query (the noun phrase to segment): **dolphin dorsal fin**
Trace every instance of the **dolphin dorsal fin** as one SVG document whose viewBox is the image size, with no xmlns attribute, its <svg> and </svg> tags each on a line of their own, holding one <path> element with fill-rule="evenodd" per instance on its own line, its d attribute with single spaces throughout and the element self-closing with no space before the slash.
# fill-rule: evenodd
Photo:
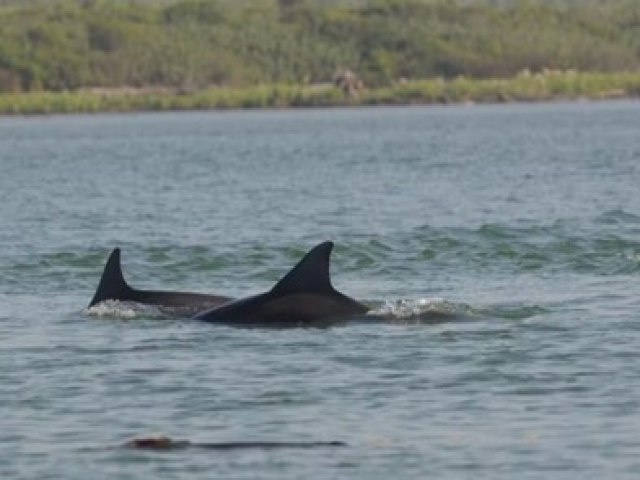
<svg viewBox="0 0 640 480">
<path fill-rule="evenodd" d="M 333 292 L 329 272 L 329 262 L 330 256 L 333 246 L 333 242 L 327 241 L 316 246 L 307 253 L 298 263 L 295 267 L 291 270 L 273 287 L 272 292 L 276 294 L 299 292 Z"/>
<path fill-rule="evenodd" d="M 131 290 L 124 279 L 121 267 L 120 252 L 120 248 L 115 248 L 110 255 L 108 259 L 95 294 L 89 306 L 92 306 L 102 301 L 111 299 L 113 300 L 124 299 Z"/>
</svg>

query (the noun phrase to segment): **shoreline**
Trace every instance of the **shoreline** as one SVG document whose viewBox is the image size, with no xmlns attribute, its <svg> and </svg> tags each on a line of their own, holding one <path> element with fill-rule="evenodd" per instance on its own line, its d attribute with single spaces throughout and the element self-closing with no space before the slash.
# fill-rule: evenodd
<svg viewBox="0 0 640 480">
<path fill-rule="evenodd" d="M 25 115 L 72 114 L 215 110 L 372 106 L 483 104 L 523 103 L 640 98 L 640 72 L 594 73 L 570 71 L 545 71 L 534 74 L 525 71 L 514 77 L 482 79 L 463 77 L 446 80 L 440 78 L 404 81 L 390 87 L 364 88 L 355 92 L 348 92 L 331 84 L 307 85 L 261 85 L 250 87 L 216 87 L 187 92 L 174 89 L 148 87 L 137 89 L 126 87 L 111 89 L 98 88 L 73 91 L 49 92 L 0 93 L 0 116 Z"/>
</svg>

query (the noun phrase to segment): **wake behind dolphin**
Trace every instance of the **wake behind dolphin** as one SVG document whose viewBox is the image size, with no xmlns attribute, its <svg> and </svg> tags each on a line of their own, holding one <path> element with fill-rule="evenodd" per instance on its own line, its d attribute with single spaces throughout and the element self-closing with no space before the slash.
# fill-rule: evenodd
<svg viewBox="0 0 640 480">
<path fill-rule="evenodd" d="M 89 305 L 91 307 L 108 300 L 127 302 L 134 302 L 142 304 L 155 306 L 163 312 L 178 315 L 191 315 L 214 307 L 229 301 L 231 297 L 188 292 L 145 290 L 138 290 L 129 286 L 123 276 L 121 265 L 121 253 L 119 248 L 115 248 L 109 256 L 95 294 Z"/>
<path fill-rule="evenodd" d="M 329 268 L 330 255 L 334 245 L 333 242 L 327 241 L 318 245 L 308 252 L 291 271 L 284 276 L 270 291 L 227 303 L 195 316 L 195 318 L 206 322 L 238 325 L 287 326 L 324 325 L 351 317 L 367 314 L 369 307 L 335 290 L 331 283 Z"/>
</svg>

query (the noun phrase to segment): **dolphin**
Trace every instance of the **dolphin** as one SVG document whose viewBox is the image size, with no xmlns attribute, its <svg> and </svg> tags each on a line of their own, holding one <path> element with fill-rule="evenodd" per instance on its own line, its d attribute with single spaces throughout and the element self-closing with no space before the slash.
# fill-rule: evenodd
<svg viewBox="0 0 640 480">
<path fill-rule="evenodd" d="M 207 322 L 237 325 L 284 326 L 326 325 L 335 321 L 364 314 L 370 311 L 368 307 L 334 289 L 331 283 L 329 272 L 329 260 L 334 243 L 327 241 L 316 246 L 305 255 L 294 268 L 290 271 L 268 292 L 229 302 L 197 315 L 194 318 Z"/>
<path fill-rule="evenodd" d="M 228 450 L 251 449 L 305 449 L 321 447 L 346 447 L 347 443 L 340 441 L 310 441 L 306 442 L 298 441 L 246 441 L 197 443 L 186 440 L 175 440 L 161 436 L 162 437 L 139 438 L 126 442 L 123 446 L 127 448 L 163 451 L 189 448 L 193 448 L 228 451 Z"/>
<path fill-rule="evenodd" d="M 95 294 L 89 305 L 91 307 L 106 300 L 128 301 L 157 306 L 162 312 L 180 315 L 193 315 L 232 300 L 230 297 L 198 293 L 148 290 L 138 290 L 130 287 L 124 279 L 121 267 L 121 253 L 119 248 L 115 248 L 111 253 L 108 259 Z"/>
</svg>

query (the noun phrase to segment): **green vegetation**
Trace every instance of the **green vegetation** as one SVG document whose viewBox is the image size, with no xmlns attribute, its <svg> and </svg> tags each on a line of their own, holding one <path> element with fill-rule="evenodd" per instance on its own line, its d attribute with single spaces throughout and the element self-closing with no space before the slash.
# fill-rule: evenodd
<svg viewBox="0 0 640 480">
<path fill-rule="evenodd" d="M 276 85 L 235 88 L 225 87 L 210 88 L 190 93 L 178 93 L 171 91 L 110 91 L 38 92 L 0 94 L 0 114 L 39 114 L 117 111 L 212 109 L 309 106 L 445 103 L 526 101 L 569 99 L 595 99 L 640 96 L 640 73 L 586 73 L 551 71 L 537 74 L 524 73 L 508 79 L 473 79 L 461 76 L 451 80 L 436 79 L 409 81 L 389 87 L 369 88 L 351 96 L 343 90 L 330 84 L 320 85 Z"/>
<path fill-rule="evenodd" d="M 640 11 L 637 0 L 580 1 L 562 0 L 191 0 L 0 0 L 0 112 L 31 112 L 270 106 L 509 100 L 608 96 L 613 94 L 638 95 L 637 74 L 640 68 Z M 353 71 L 363 85 L 332 87 L 337 72 Z M 542 74 L 546 71 L 575 71 L 584 73 Z"/>
</svg>

